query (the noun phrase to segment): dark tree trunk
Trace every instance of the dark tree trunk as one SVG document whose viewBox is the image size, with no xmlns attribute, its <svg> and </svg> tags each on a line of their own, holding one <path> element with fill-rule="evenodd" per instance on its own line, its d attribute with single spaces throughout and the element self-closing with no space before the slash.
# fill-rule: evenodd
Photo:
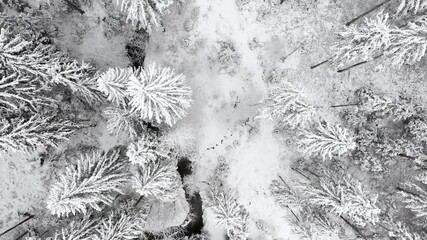
<svg viewBox="0 0 427 240">
<path fill-rule="evenodd" d="M 31 215 L 29 216 L 25 219 L 14 226 L 8 229 L 2 233 L 1 232 L 0 237 L 11 231 L 21 225 L 33 218 L 34 218 L 34 215 Z"/>
<path fill-rule="evenodd" d="M 344 25 L 349 26 L 353 23 L 369 14 L 382 6 L 387 3 L 391 1 L 392 0 L 386 0 L 382 2 L 370 9 L 353 19 L 346 23 L 346 24 Z"/>
</svg>

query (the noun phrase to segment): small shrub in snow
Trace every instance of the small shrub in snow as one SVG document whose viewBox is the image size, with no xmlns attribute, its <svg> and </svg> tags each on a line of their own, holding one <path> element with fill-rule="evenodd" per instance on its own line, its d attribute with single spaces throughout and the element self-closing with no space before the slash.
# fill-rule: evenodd
<svg viewBox="0 0 427 240">
<path fill-rule="evenodd" d="M 116 137 L 123 134 L 131 139 L 136 139 L 140 135 L 142 130 L 144 127 L 139 118 L 136 114 L 132 113 L 127 110 L 116 107 L 108 107 L 104 112 L 107 119 L 107 130 Z"/>
<path fill-rule="evenodd" d="M 397 222 L 396 224 L 395 222 L 388 232 L 388 236 L 393 239 L 406 240 L 421 240 L 425 238 L 422 238 L 427 236 L 423 235 L 423 236 L 415 232 L 411 231 L 411 229 L 403 223 L 401 222 Z"/>
<path fill-rule="evenodd" d="M 60 177 L 57 183 L 53 184 L 50 190 L 47 200 L 47 207 L 53 215 L 62 216 L 74 215 L 77 213 L 86 213 L 90 208 L 101 211 L 101 204 L 110 205 L 114 198 L 114 193 L 121 193 L 120 186 L 127 181 L 128 174 L 124 173 L 125 164 L 121 160 L 117 151 L 110 154 L 103 153 L 99 151 L 94 151 L 80 156 L 75 166 L 68 167 Z"/>
<path fill-rule="evenodd" d="M 143 232 L 143 224 L 146 222 L 142 219 L 133 217 L 123 214 L 125 213 L 117 214 L 111 213 L 107 218 L 98 223 L 96 230 L 96 232 L 93 236 L 93 240 L 104 240 L 133 239 L 137 239 Z"/>
<path fill-rule="evenodd" d="M 195 130 L 191 127 L 187 125 L 178 125 L 178 126 L 170 130 L 163 135 L 160 139 L 160 144 L 164 149 L 168 149 L 175 155 L 179 157 L 191 157 L 195 151 L 196 145 L 196 134 Z"/>
<path fill-rule="evenodd" d="M 229 74 L 234 74 L 237 70 L 237 66 L 240 65 L 241 61 L 241 57 L 236 48 L 234 44 L 234 43 L 227 41 L 223 41 L 219 42 L 219 49 L 217 59 L 220 65 L 220 69 L 224 71 Z"/>
</svg>

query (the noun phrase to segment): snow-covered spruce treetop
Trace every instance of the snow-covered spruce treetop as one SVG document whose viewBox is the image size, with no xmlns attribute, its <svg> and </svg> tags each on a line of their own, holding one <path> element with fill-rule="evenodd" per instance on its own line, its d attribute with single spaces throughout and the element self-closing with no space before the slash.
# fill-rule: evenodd
<svg viewBox="0 0 427 240">
<path fill-rule="evenodd" d="M 142 166 L 138 166 L 136 170 L 132 179 L 133 187 L 138 194 L 145 197 L 152 197 L 161 201 L 166 202 L 172 202 L 176 200 L 178 196 L 179 190 L 182 189 L 181 181 L 178 173 L 174 166 L 166 161 L 156 161 L 154 162 L 147 162 Z"/>
<path fill-rule="evenodd" d="M 159 140 L 151 138 L 146 135 L 145 134 L 142 138 L 137 141 L 130 144 L 126 153 L 131 163 L 141 165 L 139 166 L 144 166 L 150 162 L 156 162 L 157 159 L 162 158 L 166 159 L 169 158 L 166 152 L 161 148 Z"/>
<path fill-rule="evenodd" d="M 292 129 L 299 127 L 306 127 L 314 120 L 317 115 L 315 109 L 304 101 L 303 96 L 303 91 L 297 88 L 288 82 L 283 82 L 280 86 L 273 89 L 269 91 L 267 98 L 263 100 L 263 105 L 259 111 L 259 115 L 257 118 L 271 119 L 275 121 L 280 125 L 283 125 Z"/>
<path fill-rule="evenodd" d="M 377 201 L 378 195 L 372 195 L 363 187 L 362 183 L 348 174 L 343 175 L 325 171 L 325 177 L 320 178 L 318 186 L 306 185 L 300 187 L 307 196 L 310 203 L 323 208 L 327 211 L 330 211 L 339 216 L 345 216 L 362 228 L 368 224 L 377 224 L 379 221 L 380 209 L 377 205 Z"/>
<path fill-rule="evenodd" d="M 374 18 L 368 18 L 360 25 L 353 25 L 344 29 L 344 30 L 337 33 L 337 42 L 332 46 L 333 54 L 332 61 L 336 63 L 340 66 L 347 63 L 351 63 L 357 61 L 367 61 L 372 59 L 375 55 L 379 54 L 391 44 L 391 27 L 388 21 L 390 16 L 387 14 L 379 14 Z"/>
<path fill-rule="evenodd" d="M 127 181 L 129 175 L 124 171 L 125 165 L 119 155 L 119 151 L 113 151 L 110 153 L 104 153 L 100 151 L 93 151 L 93 152 L 81 155 L 75 166 L 68 167 L 55 184 L 51 187 L 47 201 L 47 207 L 53 215 L 62 216 L 74 215 L 78 213 L 86 213 L 90 208 L 99 211 L 101 210 L 101 204 L 111 205 L 115 193 L 121 193 L 120 186 Z"/>
<path fill-rule="evenodd" d="M 350 134 L 348 130 L 342 127 L 337 125 L 333 126 L 325 122 L 320 122 L 313 127 L 314 128 L 304 130 L 300 137 L 299 145 L 305 155 L 309 156 L 320 157 L 324 160 L 330 159 L 335 156 L 340 157 L 350 153 L 350 152 L 356 148 L 356 143 L 354 137 Z"/>
<path fill-rule="evenodd" d="M 187 114 L 186 110 L 191 106 L 192 98 L 191 100 L 192 90 L 184 85 L 185 77 L 181 74 L 175 74 L 173 69 L 157 67 L 153 62 L 146 70 L 141 68 L 137 69 L 110 69 L 98 78 L 98 89 L 102 92 L 112 101 L 133 113 L 138 114 L 142 120 L 158 124 L 166 123 L 170 127 Z"/>
<path fill-rule="evenodd" d="M 168 8 L 177 1 L 177 0 L 117 0 L 117 4 L 120 5 L 121 11 L 123 11 L 127 16 L 126 20 L 131 22 L 133 24 L 140 24 L 140 26 L 150 32 L 153 28 L 157 28 L 161 26 L 161 17 L 168 13 Z M 182 2 L 186 0 L 178 0 L 178 1 Z"/>
</svg>

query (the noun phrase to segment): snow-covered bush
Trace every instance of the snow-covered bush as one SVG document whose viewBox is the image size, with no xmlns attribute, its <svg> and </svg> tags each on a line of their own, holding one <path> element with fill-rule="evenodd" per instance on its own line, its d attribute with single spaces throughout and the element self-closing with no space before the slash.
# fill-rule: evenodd
<svg viewBox="0 0 427 240">
<path fill-rule="evenodd" d="M 306 103 L 303 97 L 303 91 L 297 88 L 290 83 L 284 82 L 286 83 L 282 83 L 280 87 L 274 88 L 269 92 L 267 98 L 263 102 L 263 107 L 260 109 L 258 118 L 272 119 L 281 125 L 294 129 L 298 127 L 306 127 L 314 120 L 316 116 L 316 112 L 314 108 Z"/>
<path fill-rule="evenodd" d="M 163 147 L 157 138 L 145 135 L 137 141 L 130 144 L 127 151 L 127 155 L 131 163 L 140 165 L 141 166 L 145 166 L 151 162 L 155 163 L 158 159 L 160 161 L 169 158 L 167 154 L 168 153 L 164 151 Z"/>
<path fill-rule="evenodd" d="M 68 121 L 63 121 L 57 120 L 53 117 L 46 116 L 44 117 L 38 115 L 34 115 L 28 119 L 23 118 L 20 120 L 15 118 L 11 119 L 0 119 L 0 150 L 4 152 L 20 152 L 29 153 L 35 151 L 40 148 L 48 146 L 57 147 L 60 141 L 67 140 L 69 135 L 71 135 L 79 126 L 75 125 Z"/>
<path fill-rule="evenodd" d="M 97 219 L 92 219 L 88 216 L 87 216 L 82 219 L 80 219 L 72 220 L 68 225 L 64 227 L 59 231 L 55 232 L 52 238 L 48 238 L 45 240 L 88 240 L 93 239 L 94 234 L 97 227 L 98 227 L 98 223 Z M 40 239 L 42 238 L 38 239 L 36 240 L 42 240 Z"/>
<path fill-rule="evenodd" d="M 106 94 L 109 99 L 117 104 L 120 104 L 123 109 L 127 110 L 131 113 L 139 115 L 141 119 L 158 124 L 166 123 L 170 127 L 187 114 L 186 110 L 191 106 L 191 89 L 184 85 L 185 78 L 182 74 L 176 75 L 173 69 L 169 68 L 163 68 L 157 67 L 154 63 L 149 65 L 147 71 L 141 68 L 133 70 L 129 69 L 110 69 L 98 79 L 98 89 Z"/>
<path fill-rule="evenodd" d="M 88 209 L 93 209 L 100 211 L 103 204 L 109 205 L 113 201 L 115 193 L 121 193 L 120 186 L 127 181 L 128 174 L 125 173 L 125 164 L 120 158 L 118 150 L 110 153 L 104 153 L 100 151 L 94 151 L 80 156 L 77 160 L 76 165 L 68 167 L 60 177 L 57 182 L 52 185 L 47 200 L 47 207 L 53 215 L 62 216 L 74 215 L 78 213 L 87 213 Z"/>
<path fill-rule="evenodd" d="M 221 187 L 215 186 L 217 187 L 211 187 L 207 193 L 207 205 L 212 211 L 215 216 L 218 225 L 225 229 L 230 239 L 247 239 L 248 235 L 248 221 L 249 215 L 246 209 L 241 205 L 238 202 L 234 192 L 229 189 L 224 189 Z"/>
<path fill-rule="evenodd" d="M 132 181 L 133 186 L 136 192 L 142 196 L 147 197 L 152 197 L 156 199 L 160 200 L 164 202 L 171 202 L 175 201 L 178 196 L 178 191 L 182 188 L 180 179 L 179 175 L 174 166 L 166 161 L 156 161 L 154 162 L 148 162 L 143 165 L 138 167 L 133 176 Z"/>
<path fill-rule="evenodd" d="M 340 157 L 348 154 L 356 148 L 355 138 L 350 134 L 348 130 L 342 127 L 338 126 L 332 126 L 325 122 L 321 122 L 317 124 L 313 128 L 304 130 L 302 134 L 300 139 L 299 144 L 304 154 L 310 156 L 318 156 L 325 160 L 330 159 L 335 156 Z"/>
<path fill-rule="evenodd" d="M 161 26 L 161 17 L 168 13 L 168 8 L 177 0 L 117 0 L 117 3 L 120 4 L 121 9 L 127 16 L 127 21 L 129 21 L 133 24 L 140 24 L 140 26 L 148 31 L 152 31 L 153 28 L 157 28 Z"/>
<path fill-rule="evenodd" d="M 241 61 L 241 55 L 238 53 L 236 48 L 233 42 L 227 41 L 220 41 L 219 43 L 219 47 L 217 59 L 220 65 L 220 69 L 224 71 L 229 74 L 234 74 L 237 70 L 237 66 L 240 65 Z"/>
<path fill-rule="evenodd" d="M 425 120 L 414 118 L 409 121 L 410 122 L 406 125 L 406 129 L 407 131 L 415 141 L 417 143 L 426 145 L 427 143 L 427 124 L 425 121 Z"/>
<path fill-rule="evenodd" d="M 340 176 L 338 174 L 325 171 L 325 177 L 320 178 L 318 185 L 307 185 L 301 186 L 302 190 L 308 197 L 308 201 L 312 204 L 331 212 L 339 216 L 346 216 L 353 222 L 359 226 L 363 227 L 369 224 L 377 224 L 379 221 L 379 215 L 381 211 L 377 204 L 377 195 L 370 194 L 363 186 L 361 182 L 347 174 Z"/>
</svg>

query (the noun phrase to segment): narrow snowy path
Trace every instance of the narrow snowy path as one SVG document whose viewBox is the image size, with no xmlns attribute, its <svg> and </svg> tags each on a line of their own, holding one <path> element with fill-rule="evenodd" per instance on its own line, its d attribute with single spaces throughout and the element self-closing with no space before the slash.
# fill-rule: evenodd
<svg viewBox="0 0 427 240">
<path fill-rule="evenodd" d="M 219 158 L 224 157 L 230 166 L 230 172 L 226 180 L 229 186 L 235 189 L 238 194 L 239 202 L 247 208 L 251 217 L 251 238 L 256 239 L 287 239 L 290 235 L 290 226 L 285 218 L 289 213 L 277 206 L 269 195 L 269 186 L 272 180 L 276 178 L 278 173 L 283 173 L 283 163 L 280 157 L 283 153 L 272 135 L 273 126 L 271 122 L 265 121 L 257 122 L 252 119 L 257 113 L 257 104 L 266 94 L 266 86 L 262 79 L 263 70 L 258 61 L 256 52 L 249 49 L 249 43 L 254 36 L 250 26 L 242 19 L 235 1 L 225 0 L 197 0 L 190 3 L 191 7 L 187 6 L 180 15 L 169 19 L 166 23 L 166 32 L 153 35 L 151 39 L 147 54 L 147 62 L 154 61 L 173 66 L 185 74 L 194 92 L 194 103 L 188 117 L 179 124 L 189 124 L 195 127 L 197 131 L 200 158 L 196 161 L 197 169 L 197 180 L 202 181 L 212 175 Z M 221 73 L 216 59 L 219 48 L 218 41 L 230 41 L 234 43 L 242 60 L 237 72 L 232 75 Z M 205 226 L 212 235 L 212 239 L 222 239 L 224 232 L 217 227 L 214 220 L 208 216 L 205 220 Z M 182 49 L 182 39 L 186 39 L 190 42 L 203 42 L 195 51 L 189 53 Z M 195 22 L 195 28 L 189 33 L 184 30 L 185 17 L 194 18 L 193 11 L 198 13 Z M 248 133 L 251 125 L 258 125 L 259 131 L 252 135 Z M 262 225 L 269 229 L 269 236 L 255 225 Z"/>
</svg>

